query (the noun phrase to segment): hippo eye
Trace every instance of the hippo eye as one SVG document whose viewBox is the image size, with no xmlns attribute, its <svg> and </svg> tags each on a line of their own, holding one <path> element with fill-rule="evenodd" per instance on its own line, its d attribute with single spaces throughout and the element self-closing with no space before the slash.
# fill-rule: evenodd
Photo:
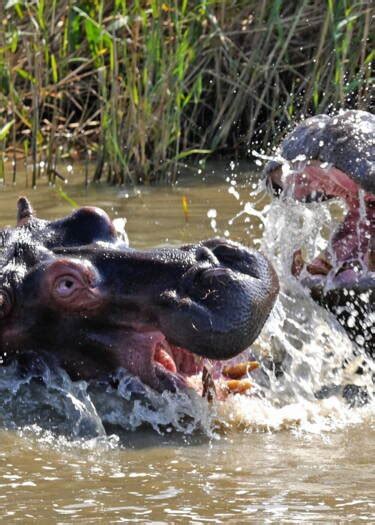
<svg viewBox="0 0 375 525">
<path fill-rule="evenodd" d="M 5 318 L 10 312 L 12 307 L 12 300 L 10 295 L 7 291 L 3 290 L 0 290 L 0 320 Z"/>
<path fill-rule="evenodd" d="M 71 275 L 60 276 L 55 282 L 54 285 L 54 289 L 56 294 L 63 298 L 71 296 L 78 289 L 82 287 L 82 285 L 79 280 L 75 277 Z"/>
</svg>

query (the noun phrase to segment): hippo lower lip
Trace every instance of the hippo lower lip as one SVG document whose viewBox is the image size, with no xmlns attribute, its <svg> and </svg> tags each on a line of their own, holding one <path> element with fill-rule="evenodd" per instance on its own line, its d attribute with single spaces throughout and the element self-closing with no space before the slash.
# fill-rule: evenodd
<svg viewBox="0 0 375 525">
<path fill-rule="evenodd" d="M 170 346 L 162 333 L 157 331 L 150 331 L 146 332 L 136 332 L 124 334 L 123 346 L 119 348 L 119 365 L 134 375 L 138 376 L 144 383 L 149 385 L 158 391 L 169 390 L 175 390 L 187 385 L 182 370 L 178 370 L 172 354 Z"/>
</svg>

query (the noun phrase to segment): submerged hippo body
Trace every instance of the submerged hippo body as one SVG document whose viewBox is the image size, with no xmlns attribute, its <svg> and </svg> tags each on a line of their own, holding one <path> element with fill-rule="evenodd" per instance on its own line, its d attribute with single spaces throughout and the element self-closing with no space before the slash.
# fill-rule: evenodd
<svg viewBox="0 0 375 525">
<path fill-rule="evenodd" d="M 335 116 L 320 115 L 307 119 L 296 127 L 284 140 L 279 147 L 277 160 L 269 162 L 265 169 L 268 183 L 277 195 L 283 194 L 302 202 L 321 201 L 339 197 L 345 201 L 347 209 L 346 217 L 329 240 L 327 249 L 309 264 L 304 261 L 300 252 L 295 253 L 292 271 L 311 292 L 312 298 L 334 313 L 353 340 L 369 354 L 375 358 L 375 148 L 374 144 L 375 128 L 375 116 L 363 111 L 347 111 Z"/>
<path fill-rule="evenodd" d="M 157 390 L 174 389 L 185 384 L 185 377 L 197 372 L 199 368 L 193 354 L 218 360 L 233 357 L 248 347 L 258 335 L 272 308 L 278 291 L 278 282 L 274 270 L 262 255 L 230 241 L 215 239 L 178 248 L 163 248 L 145 251 L 131 249 L 118 239 L 112 222 L 102 210 L 95 208 L 82 208 L 62 220 L 49 222 L 36 218 L 27 200 L 22 198 L 18 205 L 18 227 L 2 230 L 0 240 L 0 351 L 5 362 L 27 353 L 41 353 L 66 370 L 74 378 L 103 378 L 119 367 L 123 367 Z"/>
</svg>

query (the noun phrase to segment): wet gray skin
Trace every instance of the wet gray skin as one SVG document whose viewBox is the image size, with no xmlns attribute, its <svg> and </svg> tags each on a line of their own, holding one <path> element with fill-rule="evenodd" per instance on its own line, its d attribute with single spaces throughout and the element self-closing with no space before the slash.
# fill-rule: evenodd
<svg viewBox="0 0 375 525">
<path fill-rule="evenodd" d="M 370 355 L 375 358 L 375 330 L 374 315 L 375 281 L 375 118 L 371 113 L 353 110 L 344 112 L 336 116 L 318 115 L 302 122 L 282 141 L 277 152 L 277 158 L 266 165 L 265 170 L 267 181 L 274 194 L 288 196 L 304 202 L 321 201 L 338 197 L 344 200 L 347 206 L 347 214 L 343 222 L 333 234 L 329 242 L 329 248 L 312 262 L 305 262 L 299 252 L 295 254 L 292 271 L 311 292 L 313 298 L 336 315 L 352 339 Z"/>
<path fill-rule="evenodd" d="M 160 391 L 167 389 L 173 390 L 186 384 L 185 378 L 200 370 L 193 355 L 221 360 L 235 356 L 250 346 L 259 334 L 272 308 L 278 292 L 278 280 L 273 268 L 264 256 L 239 244 L 227 240 L 215 239 L 176 248 L 169 247 L 144 251 L 133 250 L 118 240 L 112 223 L 104 211 L 96 208 L 82 208 L 62 220 L 49 222 L 36 218 L 27 200 L 21 198 L 18 204 L 18 227 L 3 230 L 0 264 L 0 348 L 4 363 L 29 353 L 40 354 L 65 369 L 74 378 L 102 378 L 121 367 L 138 376 L 147 384 Z"/>
</svg>

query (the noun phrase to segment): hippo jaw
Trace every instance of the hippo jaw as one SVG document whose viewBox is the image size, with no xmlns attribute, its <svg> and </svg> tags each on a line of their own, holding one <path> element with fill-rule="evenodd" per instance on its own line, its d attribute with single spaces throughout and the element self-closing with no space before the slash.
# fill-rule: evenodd
<svg viewBox="0 0 375 525">
<path fill-rule="evenodd" d="M 123 368 L 133 375 L 139 377 L 143 383 L 160 392 L 166 390 L 173 391 L 190 386 L 189 378 L 199 373 L 203 367 L 203 360 L 188 350 L 171 345 L 162 332 L 152 327 L 134 328 L 125 326 L 121 329 L 117 328 L 109 333 L 91 332 L 87 340 L 91 349 L 99 350 L 108 356 L 110 352 L 114 371 L 118 368 Z M 62 365 L 69 370 L 72 377 L 82 378 L 82 374 L 77 374 L 77 369 L 71 361 Z M 90 371 L 89 376 L 84 378 L 103 377 L 103 369 L 101 367 Z"/>
</svg>

